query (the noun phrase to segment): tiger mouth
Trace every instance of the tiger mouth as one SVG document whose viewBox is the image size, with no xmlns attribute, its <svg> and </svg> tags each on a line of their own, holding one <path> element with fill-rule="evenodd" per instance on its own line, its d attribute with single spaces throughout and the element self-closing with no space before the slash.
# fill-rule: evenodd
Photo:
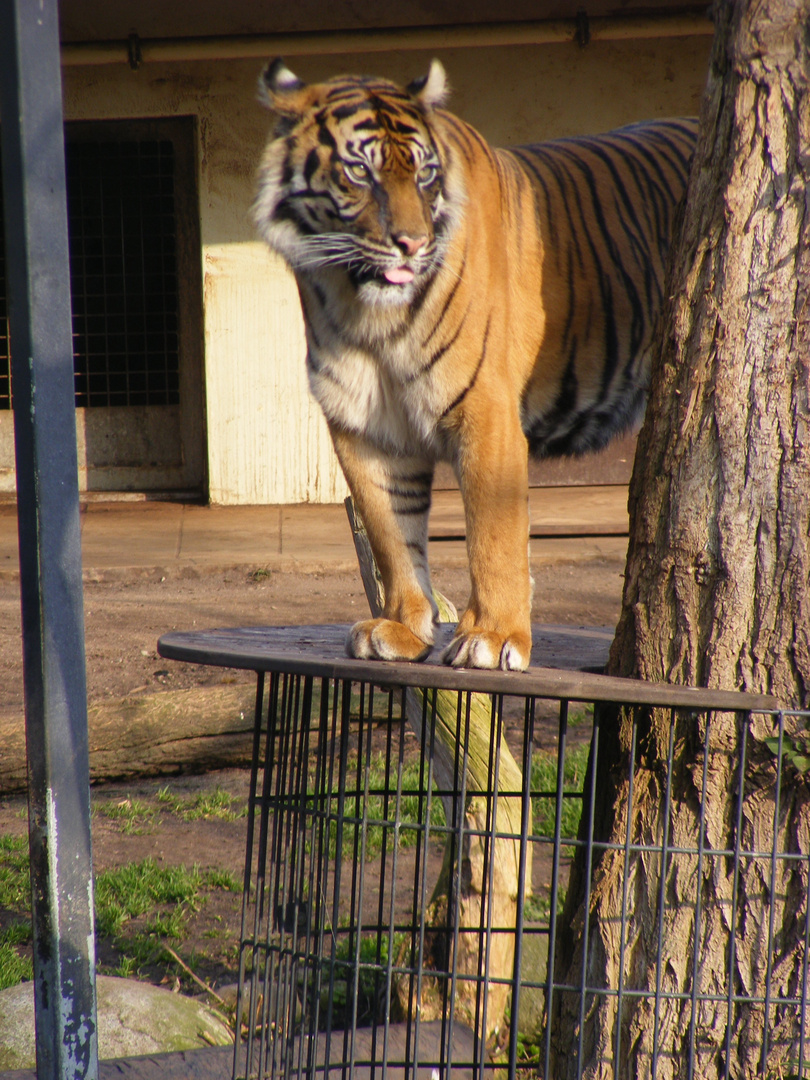
<svg viewBox="0 0 810 1080">
<path fill-rule="evenodd" d="M 371 282 L 387 287 L 400 288 L 413 282 L 418 275 L 417 271 L 405 266 L 395 267 L 353 268 L 349 269 L 349 276 L 356 288 Z"/>
</svg>

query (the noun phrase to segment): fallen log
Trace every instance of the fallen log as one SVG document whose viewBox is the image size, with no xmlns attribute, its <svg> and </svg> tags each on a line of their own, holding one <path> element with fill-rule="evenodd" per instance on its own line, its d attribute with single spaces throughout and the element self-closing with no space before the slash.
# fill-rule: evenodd
<svg viewBox="0 0 810 1080">
<path fill-rule="evenodd" d="M 88 720 L 91 782 L 207 771 L 222 768 L 251 766 L 255 687 L 250 683 L 161 692 L 101 701 L 88 706 Z M 16 711 L 0 710 L 0 795 L 26 790 L 27 774 L 24 716 Z"/>
</svg>

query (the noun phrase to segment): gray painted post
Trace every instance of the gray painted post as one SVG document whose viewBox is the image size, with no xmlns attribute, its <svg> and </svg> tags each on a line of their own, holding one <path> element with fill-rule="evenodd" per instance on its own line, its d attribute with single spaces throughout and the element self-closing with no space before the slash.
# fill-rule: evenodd
<svg viewBox="0 0 810 1080">
<path fill-rule="evenodd" d="M 17 479 L 27 748 L 38 1078 L 42 1080 L 96 1080 L 98 1069 L 87 718 L 79 515 L 60 60 L 56 0 L 0 0 L 0 96 L 7 267 Z"/>
</svg>

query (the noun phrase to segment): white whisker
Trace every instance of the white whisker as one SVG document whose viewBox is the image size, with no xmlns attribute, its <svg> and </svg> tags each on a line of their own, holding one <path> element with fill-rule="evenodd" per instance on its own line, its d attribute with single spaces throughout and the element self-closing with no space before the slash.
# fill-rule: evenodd
<svg viewBox="0 0 810 1080">
<path fill-rule="evenodd" d="M 342 268 L 348 271 L 356 271 L 362 275 L 381 276 L 387 269 L 402 265 L 402 257 L 393 247 L 374 244 L 351 233 L 328 232 L 311 235 L 298 235 L 294 245 L 288 252 L 288 257 L 292 265 L 300 270 L 314 271 L 331 268 Z M 420 257 L 411 264 L 416 274 L 433 273 L 442 262 L 442 252 L 439 245 L 433 244 L 429 250 L 421 253 Z"/>
</svg>

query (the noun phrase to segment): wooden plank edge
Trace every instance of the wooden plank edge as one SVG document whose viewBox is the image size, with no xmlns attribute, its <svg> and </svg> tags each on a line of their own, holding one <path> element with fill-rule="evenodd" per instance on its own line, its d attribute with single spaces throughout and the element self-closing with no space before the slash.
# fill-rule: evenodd
<svg viewBox="0 0 810 1080">
<path fill-rule="evenodd" d="M 99 1062 L 99 1080 L 189 1080 L 228 1080 L 232 1077 L 234 1053 L 233 1047 L 214 1047 L 144 1056 L 103 1060 Z M 37 1080 L 37 1071 L 24 1069 L 8 1071 L 0 1073 L 1 1080 Z"/>
<path fill-rule="evenodd" d="M 523 673 L 451 668 L 433 663 L 414 664 L 344 658 L 336 659 L 293 651 L 270 651 L 249 643 L 235 647 L 216 641 L 216 630 L 197 633 L 169 633 L 158 640 L 158 653 L 165 658 L 232 668 L 351 680 L 385 686 L 430 688 L 578 701 L 685 708 L 697 711 L 777 711 L 782 707 L 777 699 L 769 695 L 688 687 L 533 666 Z"/>
</svg>

